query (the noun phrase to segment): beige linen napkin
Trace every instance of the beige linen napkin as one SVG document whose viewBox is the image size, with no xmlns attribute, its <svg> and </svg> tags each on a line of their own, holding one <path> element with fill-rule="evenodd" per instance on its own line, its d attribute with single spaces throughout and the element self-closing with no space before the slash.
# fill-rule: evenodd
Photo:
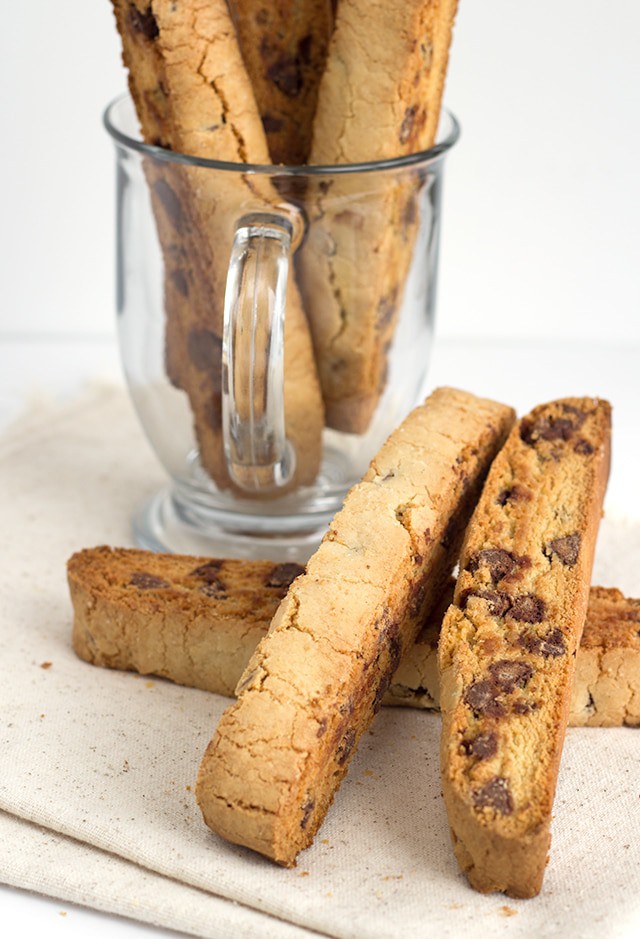
<svg viewBox="0 0 640 939">
<path fill-rule="evenodd" d="M 191 791 L 201 756 L 227 700 L 219 697 L 128 674 L 98 670 L 76 659 L 70 647 L 71 614 L 64 573 L 65 558 L 79 547 L 101 543 L 128 544 L 130 512 L 163 481 L 121 390 L 106 389 L 91 393 L 73 405 L 31 415 L 0 439 L 0 515 L 4 535 L 0 571 L 0 811 L 0 881 L 202 936 L 297 937 L 314 931 L 346 939 L 363 939 L 410 935 L 420 937 L 636 936 L 640 930 L 640 738 L 636 729 L 572 729 L 568 734 L 555 807 L 552 852 L 541 897 L 529 902 L 479 896 L 466 886 L 451 852 L 438 775 L 439 717 L 425 712 L 383 709 L 361 747 L 314 846 L 301 855 L 297 869 L 283 870 L 243 849 L 223 843 L 204 827 Z M 640 596 L 640 524 L 605 521 L 599 546 L 596 579 Z"/>
</svg>

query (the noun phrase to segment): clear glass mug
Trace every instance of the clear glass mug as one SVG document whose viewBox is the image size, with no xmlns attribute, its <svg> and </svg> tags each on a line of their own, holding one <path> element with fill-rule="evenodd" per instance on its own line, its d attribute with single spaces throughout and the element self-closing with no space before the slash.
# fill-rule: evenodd
<svg viewBox="0 0 640 939">
<path fill-rule="evenodd" d="M 444 111 L 436 145 L 431 150 L 392 160 L 331 167 L 272 167 L 201 160 L 142 143 L 131 98 L 123 95 L 106 109 L 104 120 L 117 154 L 117 302 L 120 350 L 129 390 L 144 431 L 171 480 L 133 518 L 136 542 L 150 549 L 231 556 L 305 560 L 315 547 L 350 486 L 361 477 L 379 446 L 418 401 L 425 382 L 433 332 L 444 159 L 460 135 L 456 118 Z"/>
</svg>

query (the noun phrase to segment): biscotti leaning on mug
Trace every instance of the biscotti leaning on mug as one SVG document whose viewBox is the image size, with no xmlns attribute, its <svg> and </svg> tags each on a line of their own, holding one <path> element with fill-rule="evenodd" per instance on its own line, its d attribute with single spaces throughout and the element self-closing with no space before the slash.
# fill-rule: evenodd
<svg viewBox="0 0 640 939">
<path fill-rule="evenodd" d="M 113 0 L 131 90 L 145 142 L 199 158 L 238 163 L 270 163 L 265 134 L 225 0 L 210 0 L 205 4 L 191 0 L 176 5 L 168 0 Z M 223 305 L 229 255 L 233 238 L 232 222 L 250 211 L 270 211 L 280 198 L 267 179 L 227 174 L 221 184 L 210 167 L 188 166 L 146 157 L 147 170 L 165 263 L 166 365 L 170 379 L 188 394 L 202 464 L 220 487 L 230 486 L 222 444 L 221 402 Z M 310 334 L 293 274 L 288 281 L 284 342 L 284 404 L 287 436 L 296 452 L 296 465 L 290 486 L 310 484 L 316 477 L 320 461 L 324 417 Z"/>
<path fill-rule="evenodd" d="M 250 847 L 286 866 L 294 864 L 298 852 L 310 844 L 340 784 L 360 738 L 371 723 L 402 655 L 414 640 L 428 612 L 438 600 L 457 558 L 463 534 L 491 462 L 514 421 L 513 409 L 457 390 L 439 388 L 400 425 L 374 458 L 362 481 L 351 489 L 304 574 L 296 578 L 238 685 L 238 699 L 223 715 L 198 773 L 196 793 L 206 824 L 228 840 Z"/>
<path fill-rule="evenodd" d="M 237 683 L 292 581 L 305 570 L 292 562 L 248 561 L 151 553 L 145 550 L 101 546 L 76 552 L 66 564 L 73 611 L 73 647 L 78 657 L 96 666 L 160 676 L 183 685 L 231 697 Z M 583 637 L 576 658 L 576 670 L 569 720 L 569 726 L 640 726 L 640 600 L 627 598 L 616 588 L 591 587 Z M 440 694 L 437 667 L 437 645 L 443 616 L 452 600 L 454 581 L 450 581 L 412 646 L 404 654 L 382 703 L 387 706 L 400 706 L 431 710 L 439 709 Z"/>
<path fill-rule="evenodd" d="M 549 826 L 569 706 L 577 650 L 584 626 L 595 543 L 609 470 L 610 454 L 610 405 L 602 400 L 572 398 L 541 406 L 519 421 L 492 467 L 481 498 L 465 535 L 454 602 L 444 619 L 439 644 L 442 722 L 442 780 L 444 797 L 456 856 L 471 885 L 482 892 L 501 891 L 515 897 L 534 897 L 541 888 L 550 840 Z"/>
</svg>

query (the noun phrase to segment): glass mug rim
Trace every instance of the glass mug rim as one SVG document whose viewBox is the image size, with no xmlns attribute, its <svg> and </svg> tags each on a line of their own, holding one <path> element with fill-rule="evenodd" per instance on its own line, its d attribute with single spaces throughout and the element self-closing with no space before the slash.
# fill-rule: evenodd
<svg viewBox="0 0 640 939">
<path fill-rule="evenodd" d="M 131 97 L 126 91 L 111 101 L 103 111 L 103 125 L 114 141 L 118 144 L 157 160 L 189 166 L 206 168 L 229 172 L 242 172 L 273 176 L 303 176 L 346 175 L 354 173 L 369 173 L 430 164 L 438 160 L 448 152 L 459 139 L 461 130 L 458 120 L 450 110 L 443 109 L 442 114 L 449 124 L 444 137 L 429 149 L 393 158 L 357 163 L 329 165 L 279 165 L 240 163 L 201 158 L 173 151 L 143 142 L 140 138 L 130 136 L 118 126 L 117 109 Z"/>
</svg>

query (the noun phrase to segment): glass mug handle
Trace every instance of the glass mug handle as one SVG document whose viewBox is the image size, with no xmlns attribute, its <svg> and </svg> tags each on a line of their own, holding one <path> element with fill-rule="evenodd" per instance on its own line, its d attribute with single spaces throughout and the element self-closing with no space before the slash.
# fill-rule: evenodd
<svg viewBox="0 0 640 939">
<path fill-rule="evenodd" d="M 224 452 L 229 476 L 234 484 L 249 495 L 272 495 L 291 481 L 295 470 L 295 451 L 286 438 L 284 403 L 284 328 L 287 284 L 293 227 L 286 217 L 274 214 L 254 213 L 243 217 L 237 223 L 230 259 L 225 294 L 222 357 L 222 415 Z"/>
</svg>

